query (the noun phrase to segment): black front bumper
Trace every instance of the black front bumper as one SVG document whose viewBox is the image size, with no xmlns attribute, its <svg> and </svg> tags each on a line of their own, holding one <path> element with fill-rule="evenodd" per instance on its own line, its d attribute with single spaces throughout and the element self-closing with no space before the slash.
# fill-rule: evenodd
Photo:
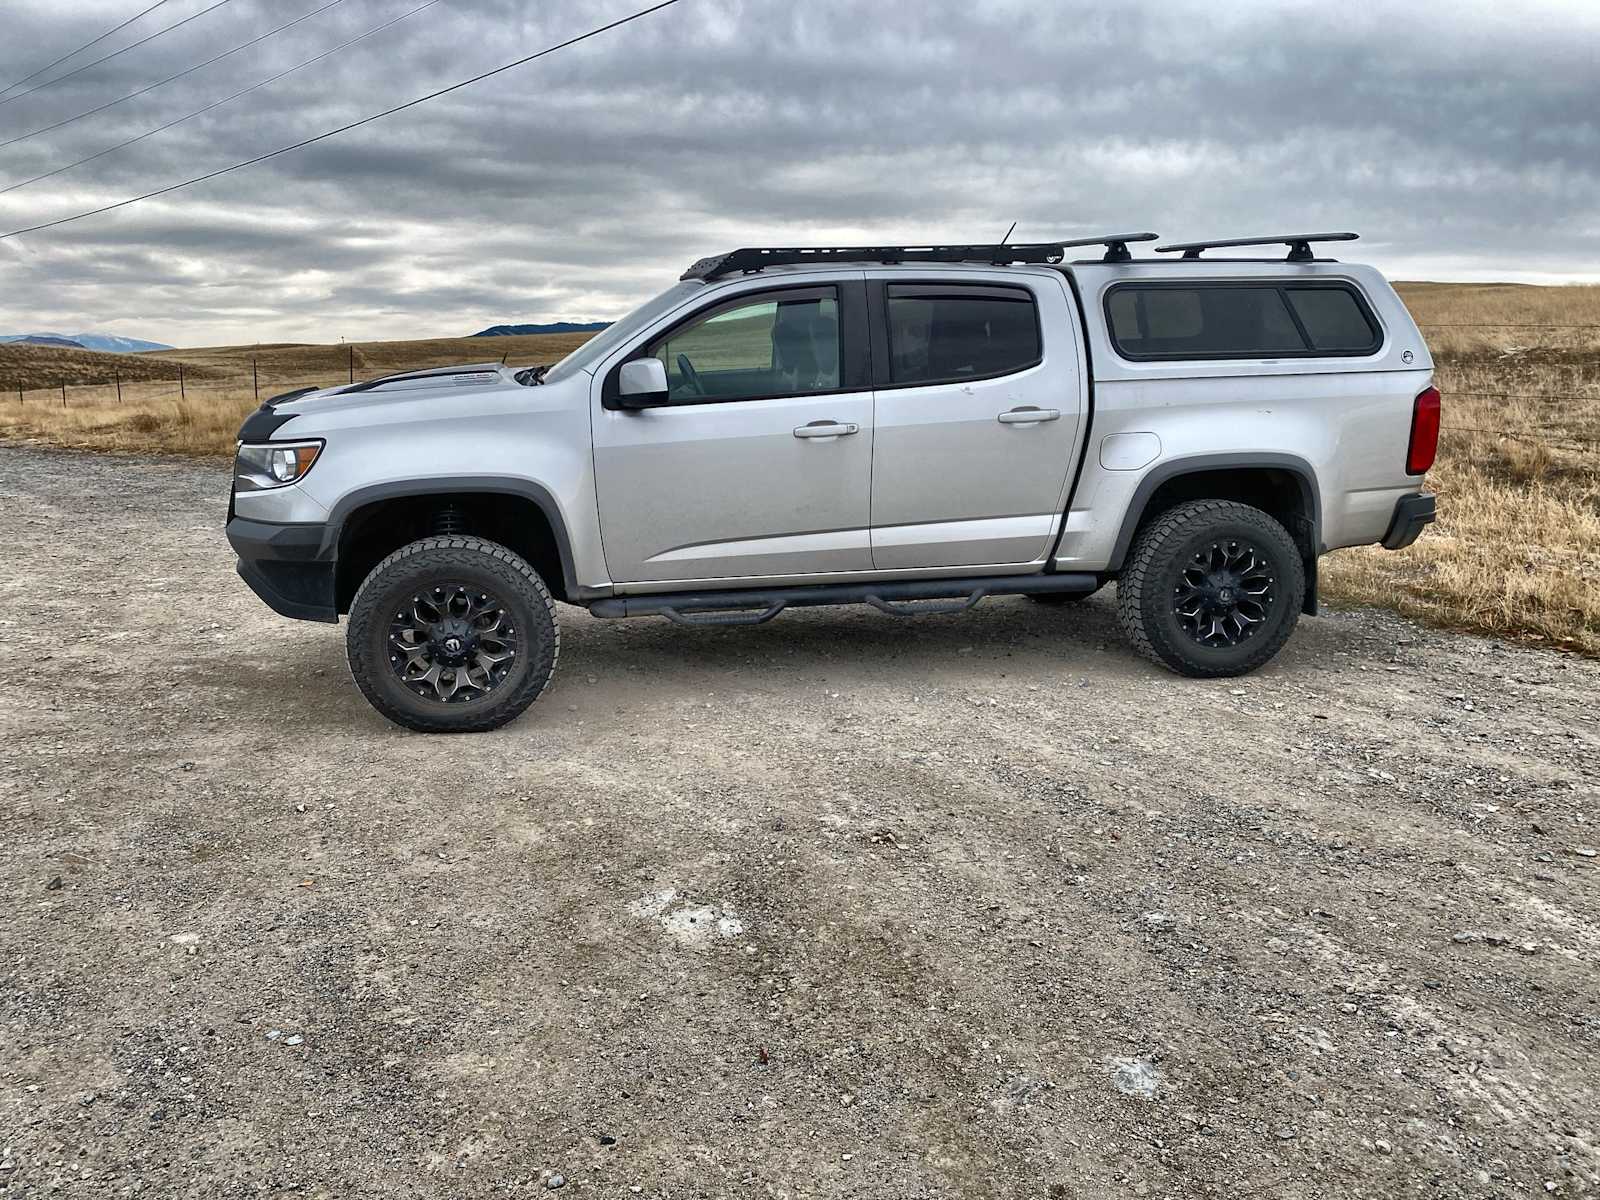
<svg viewBox="0 0 1600 1200">
<path fill-rule="evenodd" d="M 338 617 L 335 587 L 335 560 L 332 550 L 325 548 L 327 528 L 320 524 L 279 524 L 249 520 L 235 516 L 230 518 L 225 529 L 229 541 L 239 556 L 238 573 L 262 601 L 278 613 L 290 618 L 335 623 Z"/>
<path fill-rule="evenodd" d="M 1425 527 L 1436 519 L 1436 501 L 1434 495 L 1420 493 L 1402 497 L 1397 503 L 1390 526 L 1380 543 L 1386 548 L 1393 550 L 1404 548 L 1414 543 Z"/>
</svg>

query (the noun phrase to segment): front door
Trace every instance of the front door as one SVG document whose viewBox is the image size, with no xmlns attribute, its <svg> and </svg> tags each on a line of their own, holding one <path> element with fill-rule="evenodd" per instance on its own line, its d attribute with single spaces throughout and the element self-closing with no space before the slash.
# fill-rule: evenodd
<svg viewBox="0 0 1600 1200">
<path fill-rule="evenodd" d="M 1065 288 L 1052 280 L 1034 278 L 1015 284 L 874 283 L 875 357 L 883 361 L 876 398 L 872 494 L 874 567 L 883 570 L 1031 563 L 1046 556 L 1064 507 L 1068 474 L 1077 461 L 1083 378 Z"/>
<path fill-rule="evenodd" d="M 653 335 L 632 357 L 658 357 L 667 368 L 668 403 L 636 412 L 596 406 L 594 437 L 596 480 L 605 559 L 616 583 L 806 575 L 867 570 L 872 567 L 869 529 L 873 402 L 866 366 L 864 286 L 853 282 L 740 291 Z"/>
</svg>

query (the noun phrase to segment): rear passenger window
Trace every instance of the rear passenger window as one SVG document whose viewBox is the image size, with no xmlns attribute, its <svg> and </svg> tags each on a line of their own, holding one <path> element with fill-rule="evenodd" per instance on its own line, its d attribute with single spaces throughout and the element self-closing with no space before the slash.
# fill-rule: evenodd
<svg viewBox="0 0 1600 1200">
<path fill-rule="evenodd" d="M 892 381 L 897 384 L 927 384 L 994 377 L 1034 366 L 1041 360 L 1040 337 L 1034 297 L 1027 289 L 1005 287 L 892 285 L 886 291 Z"/>
<path fill-rule="evenodd" d="M 1380 339 L 1375 324 L 1353 290 L 1344 286 L 1194 285 L 1147 284 L 1115 286 L 1107 297 L 1106 308 L 1112 340 L 1121 356 L 1134 360 L 1202 359 L 1365 354 L 1375 350 Z"/>
</svg>

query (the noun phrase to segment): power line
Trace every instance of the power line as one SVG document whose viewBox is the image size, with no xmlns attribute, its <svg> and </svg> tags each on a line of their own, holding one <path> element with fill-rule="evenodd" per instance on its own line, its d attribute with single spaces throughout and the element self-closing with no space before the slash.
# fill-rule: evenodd
<svg viewBox="0 0 1600 1200">
<path fill-rule="evenodd" d="M 1 195 L 67 172 L 77 167 L 158 134 L 279 80 L 290 74 L 315 64 L 440 2 L 440 0 L 426 0 L 426 2 L 317 55 L 183 116 L 66 165 L 25 180 L 0 188 Z"/>
<path fill-rule="evenodd" d="M 31 88 L 0 99 L 0 107 L 70 78 L 134 49 L 199 18 L 230 2 L 230 0 L 218 0 L 206 8 L 107 55 L 38 84 Z"/>
<path fill-rule="evenodd" d="M 661 0 L 655 4 L 503 65 L 380 112 L 289 145 L 175 184 L 94 209 L 0 234 L 0 241 L 124 208 L 143 201 L 161 196 L 294 151 L 398 113 L 600 35 L 676 4 L 680 0 Z"/>
<path fill-rule="evenodd" d="M 329 0 L 318 8 L 207 60 L 138 90 L 42 128 L 0 142 L 0 149 L 39 135 L 53 131 L 137 97 L 191 74 L 280 33 L 315 16 L 345 0 Z"/>
<path fill-rule="evenodd" d="M 34 79 L 40 75 L 120 31 L 149 13 L 164 5 L 169 0 L 157 0 L 157 2 L 126 20 L 117 26 L 42 67 L 0 89 L 0 95 Z"/>
</svg>

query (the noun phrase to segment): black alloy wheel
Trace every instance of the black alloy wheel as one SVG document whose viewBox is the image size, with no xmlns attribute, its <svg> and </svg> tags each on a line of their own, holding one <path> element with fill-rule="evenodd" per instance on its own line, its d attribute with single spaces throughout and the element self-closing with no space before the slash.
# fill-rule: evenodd
<svg viewBox="0 0 1600 1200">
<path fill-rule="evenodd" d="M 447 703 L 464 703 L 484 698 L 506 681 L 515 663 L 518 631 L 498 597 L 450 578 L 434 585 L 421 589 L 392 619 L 389 634 L 389 662 L 402 683 L 421 697 Z"/>
<path fill-rule="evenodd" d="M 1196 551 L 1181 572 L 1179 583 L 1174 587 L 1173 607 L 1185 632 L 1200 646 L 1237 646 L 1263 627 L 1275 603 L 1275 575 L 1267 556 L 1250 542 L 1227 538 Z"/>
<path fill-rule="evenodd" d="M 482 732 L 502 726 L 523 712 L 550 684 L 559 650 L 559 633 L 552 595 L 530 563 L 503 545 L 470 536 L 446 535 L 414 541 L 389 555 L 370 572 L 351 603 L 346 642 L 351 673 L 360 690 L 379 712 L 402 726 L 422 732 Z"/>
<path fill-rule="evenodd" d="M 1152 518 L 1135 537 L 1117 582 L 1117 617 L 1136 649 L 1154 661 L 1191 677 L 1224 677 L 1248 673 L 1271 659 L 1285 643 L 1297 623 L 1305 593 L 1305 567 L 1300 548 L 1281 523 L 1262 510 L 1234 501 L 1202 500 L 1178 504 Z"/>
</svg>

